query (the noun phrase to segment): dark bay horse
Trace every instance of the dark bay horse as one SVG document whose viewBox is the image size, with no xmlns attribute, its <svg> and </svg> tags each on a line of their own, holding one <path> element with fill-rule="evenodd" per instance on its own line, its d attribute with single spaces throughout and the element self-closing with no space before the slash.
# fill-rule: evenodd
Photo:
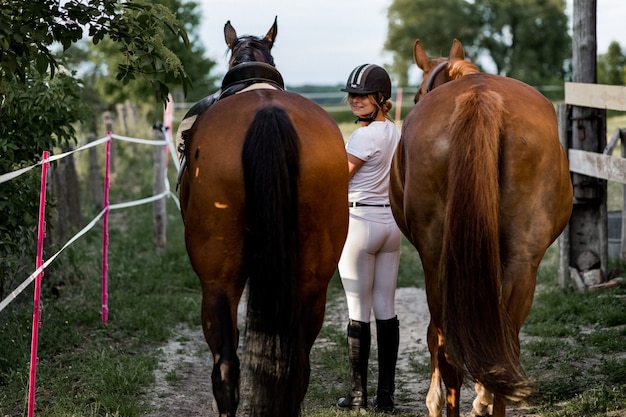
<svg viewBox="0 0 626 417">
<path fill-rule="evenodd" d="M 237 352 L 238 341 L 237 308 L 246 286 L 248 298 L 243 362 L 250 367 L 250 416 L 300 416 L 301 404 L 309 383 L 309 353 L 323 323 L 328 283 L 333 275 L 345 241 L 348 225 L 348 166 L 342 135 L 333 119 L 319 106 L 297 94 L 280 89 L 281 76 L 274 69 L 270 51 L 276 37 L 276 21 L 264 38 L 249 36 L 238 38 L 229 21 L 224 30 L 226 42 L 231 51 L 231 69 L 224 78 L 221 96 L 199 111 L 190 129 L 182 135 L 186 162 L 180 178 L 181 205 L 188 255 L 202 285 L 202 324 L 205 338 L 213 354 L 212 386 L 219 416 L 234 416 L 240 401 L 240 362 Z"/>
<path fill-rule="evenodd" d="M 418 39 L 414 49 L 415 62 L 424 72 L 424 81 L 416 97 L 417 102 L 404 121 L 401 140 L 392 164 L 390 197 L 393 213 L 402 231 L 419 252 L 425 274 L 427 298 L 431 317 L 427 337 L 431 358 L 431 380 L 426 402 L 430 417 L 440 417 L 445 403 L 447 417 L 459 417 L 459 390 L 466 375 L 474 380 L 478 396 L 474 401 L 473 414 L 505 417 L 506 401 L 520 401 L 530 394 L 532 387 L 519 362 L 520 349 L 519 331 L 532 305 L 538 267 L 546 250 L 562 231 L 571 215 L 573 197 L 567 159 L 558 139 L 556 117 L 553 105 L 532 87 L 513 79 L 482 73 L 465 59 L 461 42 L 454 41 L 448 58 L 429 59 Z"/>
</svg>

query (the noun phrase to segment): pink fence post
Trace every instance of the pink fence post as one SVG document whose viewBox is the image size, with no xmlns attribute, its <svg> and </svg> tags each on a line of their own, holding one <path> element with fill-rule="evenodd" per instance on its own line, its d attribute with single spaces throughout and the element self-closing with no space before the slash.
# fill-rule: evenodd
<svg viewBox="0 0 626 417">
<path fill-rule="evenodd" d="M 102 256 L 102 322 L 107 324 L 108 316 L 108 245 L 109 241 L 108 230 L 109 200 L 110 174 L 110 156 L 112 137 L 112 131 L 107 131 L 108 139 L 106 144 L 104 194 L 103 203 L 104 207 L 103 220 Z"/>
<path fill-rule="evenodd" d="M 44 274 L 43 269 L 36 275 L 35 284 L 31 349 L 28 404 L 28 417 L 34 416 L 36 381 L 36 371 L 38 360 L 37 356 L 38 344 L 38 334 L 41 323 L 40 314 L 40 298 L 41 280 Z M 43 162 L 42 166 L 38 230 L 36 269 L 39 270 L 43 265 L 43 241 L 45 237 L 45 216 L 46 194 L 47 172 L 49 165 L 49 151 L 44 151 L 42 157 Z"/>
</svg>

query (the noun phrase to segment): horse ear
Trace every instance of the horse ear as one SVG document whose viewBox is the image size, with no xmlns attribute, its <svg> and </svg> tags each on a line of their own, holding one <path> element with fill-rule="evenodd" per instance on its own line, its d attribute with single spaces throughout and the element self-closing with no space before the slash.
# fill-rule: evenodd
<svg viewBox="0 0 626 417">
<path fill-rule="evenodd" d="M 414 46 L 414 59 L 418 67 L 424 71 L 428 72 L 432 66 L 431 60 L 427 55 L 419 39 L 417 39 Z"/>
<path fill-rule="evenodd" d="M 268 49 L 271 49 L 273 45 L 277 35 L 277 15 L 274 22 L 272 26 L 267 33 L 264 39 L 264 40 L 268 45 Z"/>
<path fill-rule="evenodd" d="M 230 50 L 238 43 L 238 38 L 235 30 L 231 24 L 229 19 L 225 25 L 224 30 L 225 41 Z"/>
<path fill-rule="evenodd" d="M 456 59 L 460 60 L 464 60 L 465 58 L 463 47 L 460 41 L 454 38 L 453 43 L 450 52 L 449 56 L 450 60 Z"/>
</svg>

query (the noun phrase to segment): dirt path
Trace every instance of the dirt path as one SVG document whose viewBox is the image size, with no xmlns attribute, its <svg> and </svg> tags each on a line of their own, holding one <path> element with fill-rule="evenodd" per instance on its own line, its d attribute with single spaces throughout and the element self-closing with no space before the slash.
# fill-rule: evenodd
<svg viewBox="0 0 626 417">
<path fill-rule="evenodd" d="M 202 417 L 217 415 L 212 410 L 212 397 L 210 378 L 210 367 L 211 355 L 205 342 L 200 328 L 190 329 L 184 325 L 175 329 L 175 335 L 169 343 L 162 347 L 163 359 L 161 366 L 155 373 L 155 387 L 149 400 L 155 411 L 146 416 L 151 417 L 169 417 L 173 416 Z M 427 378 L 417 378 L 410 365 L 412 361 L 423 362 L 429 358 L 426 342 L 426 333 L 429 317 L 425 294 L 422 289 L 410 288 L 400 288 L 396 294 L 396 308 L 400 323 L 400 344 L 396 382 L 396 394 L 398 405 L 398 411 L 409 413 L 426 413 L 424 401 L 429 382 Z M 325 318 L 325 326 L 343 326 L 347 316 L 347 310 L 343 296 L 341 299 L 331 303 Z M 465 416 L 469 416 L 474 395 L 472 391 L 465 387 L 462 391 L 462 410 Z M 507 417 L 525 416 L 531 417 L 536 415 L 523 408 L 512 409 L 508 407 Z M 243 311 L 240 307 L 240 321 L 243 317 Z M 375 349 L 376 341 L 373 336 L 372 343 Z M 325 341 L 319 338 L 316 345 Z M 316 372 L 314 363 L 312 371 Z M 375 327 L 371 331 L 375 335 Z"/>
</svg>

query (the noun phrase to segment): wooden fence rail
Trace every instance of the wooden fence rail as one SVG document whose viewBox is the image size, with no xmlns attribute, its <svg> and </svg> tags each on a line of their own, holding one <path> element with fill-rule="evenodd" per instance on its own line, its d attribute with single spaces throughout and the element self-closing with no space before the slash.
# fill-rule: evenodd
<svg viewBox="0 0 626 417">
<path fill-rule="evenodd" d="M 569 116 L 566 106 L 576 106 L 600 109 L 626 111 L 626 87 L 581 83 L 565 83 L 565 103 L 559 106 L 559 133 L 561 137 L 561 141 L 567 152 L 570 172 L 604 180 L 614 181 L 624 184 L 624 203 L 622 207 L 626 207 L 626 129 L 620 129 L 616 131 L 610 144 L 606 146 L 603 153 L 573 149 L 569 146 L 568 129 L 574 121 Z M 562 287 L 566 287 L 569 281 L 570 259 L 570 232 L 568 226 L 559 240 L 559 282 Z M 603 271 L 606 275 L 608 264 L 608 233 L 605 229 L 594 237 L 599 237 L 602 242 L 589 242 L 589 246 L 598 249 Z M 598 205 L 598 210 L 593 219 L 588 218 L 585 220 L 594 220 L 602 227 L 606 228 L 607 223 L 606 202 Z M 622 226 L 621 247 L 619 252 L 622 259 L 626 259 L 626 216 L 622 216 Z M 615 157 L 611 155 L 618 140 L 621 141 L 621 157 Z"/>
<path fill-rule="evenodd" d="M 565 103 L 585 107 L 590 107 L 623 111 L 626 111 L 626 87 L 622 86 L 617 86 L 597 84 L 575 83 L 569 82 L 565 84 Z"/>
</svg>

